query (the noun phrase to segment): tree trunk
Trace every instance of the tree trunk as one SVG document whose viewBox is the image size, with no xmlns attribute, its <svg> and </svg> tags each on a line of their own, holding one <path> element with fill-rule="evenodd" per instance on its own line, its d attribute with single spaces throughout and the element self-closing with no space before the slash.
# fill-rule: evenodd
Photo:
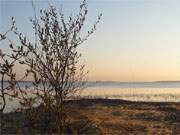
<svg viewBox="0 0 180 135">
<path fill-rule="evenodd" d="M 58 125 L 57 129 L 58 127 L 58 131 L 61 135 L 61 132 L 63 135 L 64 121 L 65 118 L 64 117 L 63 102 L 62 92 L 60 91 L 61 92 L 57 91 L 56 96 L 56 107 L 55 105 L 56 111 L 56 115 L 57 113 L 56 118 L 56 124 Z"/>
<path fill-rule="evenodd" d="M 6 104 L 6 103 L 4 91 L 4 75 L 3 73 L 1 80 L 1 92 L 2 96 L 1 94 L 2 100 L 2 104 L 3 104 L 1 109 L 0 110 L 0 111 L 2 114 L 5 108 Z"/>
<path fill-rule="evenodd" d="M 0 123 L 0 127 L 2 131 L 3 129 L 4 124 L 3 117 L 4 119 L 3 115 L 4 117 L 3 112 L 5 108 L 6 104 L 6 103 L 4 91 L 4 74 L 2 74 L 1 83 L 1 92 L 2 96 L 1 94 L 2 100 L 2 104 L 3 104 L 1 109 L 0 110 L 0 119 L 1 117 Z"/>
</svg>

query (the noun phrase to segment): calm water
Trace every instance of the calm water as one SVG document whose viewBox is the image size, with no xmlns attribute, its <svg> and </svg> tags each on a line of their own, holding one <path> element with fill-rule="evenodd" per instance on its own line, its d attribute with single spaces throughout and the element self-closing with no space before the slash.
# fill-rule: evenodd
<svg viewBox="0 0 180 135">
<path fill-rule="evenodd" d="M 82 90 L 78 96 L 90 98 L 100 98 L 119 99 L 123 99 L 133 101 L 143 101 L 150 102 L 148 101 L 157 102 L 180 102 L 180 82 L 147 82 L 135 83 L 127 82 L 123 83 L 113 82 L 90 82 L 86 84 L 88 87 L 86 89 Z M 5 111 L 8 112 L 14 109 L 15 109 L 19 106 L 18 101 L 19 100 L 15 100 L 11 101 L 8 101 L 8 104 Z M 25 83 L 20 83 L 20 87 L 24 88 L 28 86 L 30 90 L 31 86 L 31 83 L 23 82 Z"/>
<path fill-rule="evenodd" d="M 134 101 L 145 101 L 150 102 L 148 101 L 159 102 L 180 102 L 180 82 L 149 82 L 133 83 L 127 82 L 123 83 L 105 82 L 98 82 L 100 83 L 96 83 L 89 85 L 91 87 L 89 87 L 85 90 L 81 92 L 81 96 L 84 97 L 92 98 L 96 97 L 101 98 L 120 99 L 122 99 Z"/>
</svg>

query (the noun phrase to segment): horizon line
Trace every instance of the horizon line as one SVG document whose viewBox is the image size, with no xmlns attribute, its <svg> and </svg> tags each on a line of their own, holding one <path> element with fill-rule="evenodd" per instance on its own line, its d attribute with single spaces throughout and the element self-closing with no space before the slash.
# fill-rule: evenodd
<svg viewBox="0 0 180 135">
<path fill-rule="evenodd" d="M 97 82 L 95 83 L 99 82 L 98 83 L 102 82 L 106 82 L 119 83 L 149 83 L 162 82 L 162 83 L 165 82 L 180 82 L 180 80 L 166 80 L 152 81 L 120 81 L 106 80 L 107 81 L 103 80 L 91 80 L 87 81 L 81 81 L 84 82 Z M 19 82 L 35 82 L 30 80 L 29 80 L 26 80 L 22 81 L 16 81 Z M 10 80 L 4 80 L 4 82 L 8 82 Z"/>
</svg>

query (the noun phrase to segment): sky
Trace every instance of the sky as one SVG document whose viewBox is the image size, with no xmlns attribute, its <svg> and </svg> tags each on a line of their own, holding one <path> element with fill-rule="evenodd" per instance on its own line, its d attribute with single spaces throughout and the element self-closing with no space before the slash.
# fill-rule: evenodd
<svg viewBox="0 0 180 135">
<path fill-rule="evenodd" d="M 102 13 L 102 19 L 98 25 L 97 30 L 85 43 L 84 42 L 79 50 L 83 55 L 82 61 L 86 64 L 86 69 L 90 71 L 88 76 L 89 80 L 114 81 L 175 81 L 180 80 L 180 7 L 180 1 L 171 0 L 88 0 L 88 14 L 84 30 L 88 30 L 96 20 L 98 14 Z M 8 29 L 11 17 L 14 16 L 18 27 L 33 40 L 31 25 L 28 18 L 33 16 L 33 10 L 31 5 L 31 1 L 4 0 L 0 0 L 0 32 Z M 79 8 L 80 0 L 59 0 L 50 2 L 58 8 L 62 8 L 67 17 L 70 13 L 75 14 Z M 35 1 L 36 5 L 36 10 L 43 8 L 47 8 L 48 1 L 43 0 Z M 0 48 L 5 50 L 8 48 L 0 44 Z M 20 72 L 20 67 L 17 72 Z"/>
</svg>

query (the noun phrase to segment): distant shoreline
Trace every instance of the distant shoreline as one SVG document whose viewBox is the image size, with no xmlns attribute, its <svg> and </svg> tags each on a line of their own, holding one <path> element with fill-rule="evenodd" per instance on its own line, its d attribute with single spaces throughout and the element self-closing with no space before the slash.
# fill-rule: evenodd
<svg viewBox="0 0 180 135">
<path fill-rule="evenodd" d="M 136 84 L 143 83 L 180 83 L 180 81 L 84 81 L 87 83 L 116 83 L 114 84 L 119 83 L 138 83 Z M 35 81 L 18 81 L 16 82 L 25 83 L 32 83 Z M 8 80 L 4 80 L 4 82 L 8 82 Z"/>
</svg>

